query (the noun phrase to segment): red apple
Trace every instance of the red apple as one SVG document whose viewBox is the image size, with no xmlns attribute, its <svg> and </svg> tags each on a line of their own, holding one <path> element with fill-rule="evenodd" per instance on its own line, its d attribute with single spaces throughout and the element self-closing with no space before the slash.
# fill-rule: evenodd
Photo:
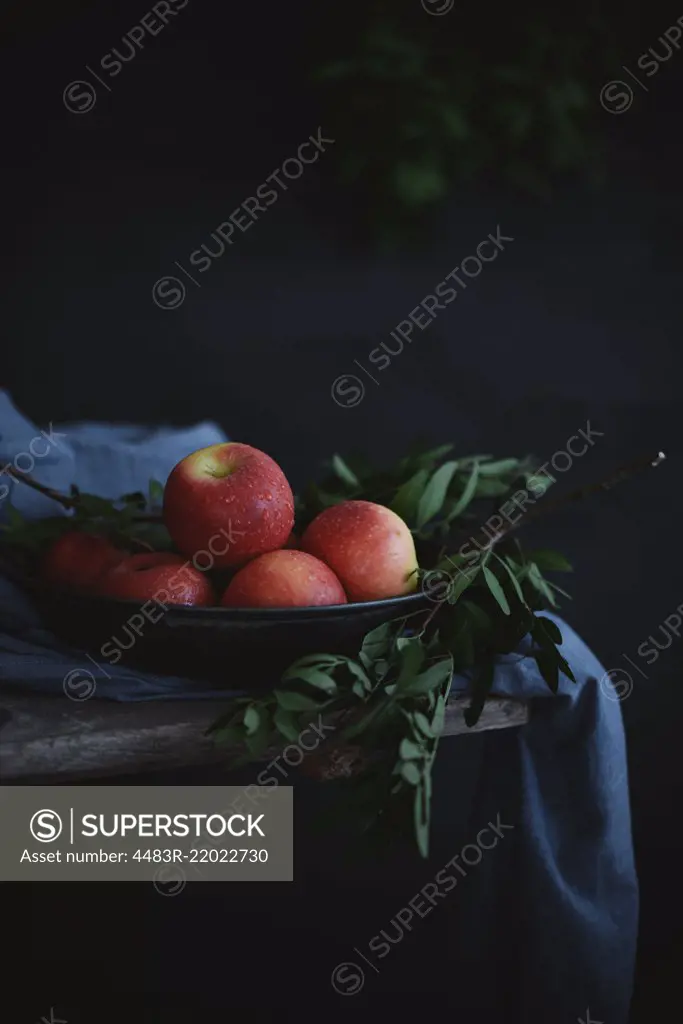
<svg viewBox="0 0 683 1024">
<path fill-rule="evenodd" d="M 221 604 L 228 607 L 298 607 L 346 604 L 347 600 L 341 583 L 329 567 L 314 557 L 301 551 L 283 549 L 264 554 L 251 561 L 236 573 L 223 596 Z"/>
<path fill-rule="evenodd" d="M 212 606 L 215 602 L 212 586 L 206 576 L 180 556 L 169 553 L 155 552 L 134 555 L 122 561 L 101 578 L 97 587 L 98 593 L 106 596 L 143 602 L 154 600 L 161 604 Z"/>
<path fill-rule="evenodd" d="M 53 543 L 45 555 L 42 565 L 42 577 L 47 584 L 82 590 L 91 590 L 102 575 L 126 557 L 128 553 L 118 549 L 105 537 L 74 530 L 64 534 Z"/>
<path fill-rule="evenodd" d="M 281 548 L 291 533 L 294 519 L 294 501 L 290 486 L 278 464 L 265 453 L 245 444 L 228 442 L 210 446 L 192 453 L 175 466 L 167 482 L 164 495 L 164 521 L 175 545 L 202 569 L 237 565 L 261 554 Z"/>
<path fill-rule="evenodd" d="M 409 594 L 417 588 L 417 563 L 414 542 L 409 529 L 403 520 L 388 508 L 368 501 L 350 500 L 328 508 L 317 516 L 305 531 L 301 543 L 302 549 L 325 562 L 338 576 L 350 600 L 362 602 Z"/>
<path fill-rule="evenodd" d="M 289 549 L 299 549 L 299 540 L 296 534 L 292 531 L 282 548 Z"/>
</svg>

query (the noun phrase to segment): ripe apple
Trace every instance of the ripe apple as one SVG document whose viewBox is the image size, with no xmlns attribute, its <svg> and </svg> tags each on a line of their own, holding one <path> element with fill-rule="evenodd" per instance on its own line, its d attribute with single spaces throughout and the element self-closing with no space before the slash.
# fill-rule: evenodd
<svg viewBox="0 0 683 1024">
<path fill-rule="evenodd" d="M 44 557 L 42 565 L 42 578 L 47 585 L 90 591 L 102 575 L 126 557 L 128 553 L 116 548 L 107 538 L 76 530 L 65 533 L 52 544 Z"/>
<path fill-rule="evenodd" d="M 301 543 L 302 549 L 325 562 L 337 575 L 351 601 L 370 601 L 408 594 L 417 588 L 417 563 L 414 542 L 409 529 L 401 518 L 388 508 L 374 503 L 358 500 L 350 500 L 328 508 L 317 516 L 304 533 Z"/>
<path fill-rule="evenodd" d="M 161 604 L 212 606 L 215 602 L 213 590 L 207 577 L 202 572 L 190 565 L 180 556 L 164 552 L 153 552 L 134 555 L 127 558 L 111 569 L 100 579 L 97 590 L 101 595 L 142 602 L 154 600 Z"/>
<path fill-rule="evenodd" d="M 347 598 L 340 581 L 329 567 L 315 557 L 297 550 L 283 549 L 264 554 L 251 561 L 236 573 L 223 596 L 221 604 L 228 607 L 299 607 L 346 604 Z"/>
<path fill-rule="evenodd" d="M 291 488 L 278 464 L 265 453 L 245 444 L 228 442 L 210 446 L 190 454 L 175 466 L 168 479 L 164 494 L 164 522 L 177 548 L 192 559 L 202 556 L 202 568 L 238 565 L 253 557 L 282 547 L 292 530 L 294 518 L 294 501 Z"/>
</svg>

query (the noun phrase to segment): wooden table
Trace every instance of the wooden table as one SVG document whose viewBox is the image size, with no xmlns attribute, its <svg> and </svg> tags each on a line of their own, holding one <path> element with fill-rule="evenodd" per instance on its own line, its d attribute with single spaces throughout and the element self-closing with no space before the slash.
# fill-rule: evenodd
<svg viewBox="0 0 683 1024">
<path fill-rule="evenodd" d="M 155 701 L 135 703 L 121 703 L 95 700 L 78 703 L 62 697 L 45 697 L 31 694 L 25 695 L 16 689 L 1 689 L 0 694 L 0 783 L 39 782 L 62 783 L 100 777 L 226 762 L 226 753 L 204 732 L 225 708 L 225 701 Z M 448 703 L 443 736 L 450 736 L 521 726 L 529 720 L 529 706 L 514 700 L 493 697 L 487 700 L 478 724 L 469 730 L 464 721 L 464 711 L 470 699 L 455 696 Z"/>
</svg>

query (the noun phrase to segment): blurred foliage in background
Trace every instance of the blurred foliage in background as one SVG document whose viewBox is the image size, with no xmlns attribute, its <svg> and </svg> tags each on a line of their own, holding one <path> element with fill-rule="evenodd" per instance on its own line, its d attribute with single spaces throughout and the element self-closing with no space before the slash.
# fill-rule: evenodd
<svg viewBox="0 0 683 1024">
<path fill-rule="evenodd" d="M 600 85 L 614 76 L 624 59 L 625 11 L 612 2 L 591 3 L 585 10 L 548 5 L 533 0 L 522 6 L 457 3 L 448 14 L 429 15 L 419 0 L 368 0 L 321 11 L 311 74 L 337 134 L 339 167 L 371 235 L 387 242 L 395 241 L 461 185 L 510 186 L 540 197 L 548 197 L 557 183 L 574 175 L 595 186 L 603 180 L 605 113 L 599 102 Z"/>
</svg>

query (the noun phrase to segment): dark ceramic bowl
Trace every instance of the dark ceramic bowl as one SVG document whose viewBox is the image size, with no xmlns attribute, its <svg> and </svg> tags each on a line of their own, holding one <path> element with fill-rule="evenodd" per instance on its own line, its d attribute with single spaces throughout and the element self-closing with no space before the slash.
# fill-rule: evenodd
<svg viewBox="0 0 683 1024">
<path fill-rule="evenodd" d="M 148 618 L 142 614 L 139 602 L 34 588 L 31 592 L 49 629 L 67 644 L 87 651 L 103 668 L 120 663 L 157 673 L 242 688 L 269 685 L 296 658 L 319 651 L 355 655 L 365 633 L 383 623 L 429 609 L 430 601 L 423 593 L 376 601 L 324 607 L 269 609 L 204 608 L 169 606 L 165 612 L 150 602 Z"/>
</svg>

